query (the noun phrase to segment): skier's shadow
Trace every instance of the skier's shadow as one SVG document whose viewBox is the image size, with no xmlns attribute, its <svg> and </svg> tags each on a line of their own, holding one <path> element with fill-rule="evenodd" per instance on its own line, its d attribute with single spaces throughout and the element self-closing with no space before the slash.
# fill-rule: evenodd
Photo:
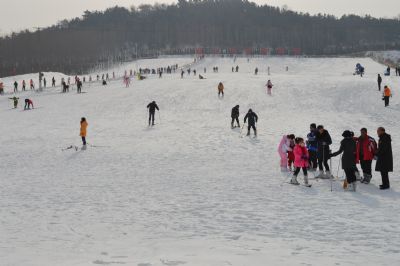
<svg viewBox="0 0 400 266">
<path fill-rule="evenodd" d="M 359 193 L 352 193 L 351 195 L 358 200 L 359 200 L 360 203 L 370 207 L 377 208 L 382 204 L 385 202 L 381 202 L 380 199 L 388 199 L 399 200 L 400 198 L 400 192 L 396 191 L 392 189 L 383 191 L 379 189 L 376 185 L 369 184 L 362 187 L 363 192 L 365 192 L 361 194 Z M 358 185 L 362 186 L 362 184 Z"/>
</svg>

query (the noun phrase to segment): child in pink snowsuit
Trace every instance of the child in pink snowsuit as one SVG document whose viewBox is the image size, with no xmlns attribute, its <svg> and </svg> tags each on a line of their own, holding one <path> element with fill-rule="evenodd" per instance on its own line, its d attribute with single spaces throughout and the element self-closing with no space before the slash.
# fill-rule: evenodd
<svg viewBox="0 0 400 266">
<path fill-rule="evenodd" d="M 294 162 L 295 170 L 292 178 L 291 183 L 294 184 L 298 185 L 297 177 L 301 169 L 303 170 L 304 177 L 304 181 L 305 185 L 308 185 L 308 178 L 307 169 L 309 165 L 308 158 L 309 160 L 309 154 L 304 142 L 304 139 L 300 138 L 295 138 L 296 145 L 293 151 L 295 158 Z"/>
<path fill-rule="evenodd" d="M 288 157 L 288 168 L 291 172 L 292 170 L 292 166 L 294 162 L 295 158 L 293 151 L 293 150 L 295 146 L 295 136 L 293 135 L 289 135 L 288 138 L 289 142 Z"/>
<path fill-rule="evenodd" d="M 290 148 L 290 140 L 289 140 L 287 135 L 284 135 L 278 147 L 278 152 L 280 156 L 281 159 L 280 162 L 281 171 L 283 172 L 287 172 L 288 170 L 287 165 L 288 159 L 287 155 Z"/>
</svg>

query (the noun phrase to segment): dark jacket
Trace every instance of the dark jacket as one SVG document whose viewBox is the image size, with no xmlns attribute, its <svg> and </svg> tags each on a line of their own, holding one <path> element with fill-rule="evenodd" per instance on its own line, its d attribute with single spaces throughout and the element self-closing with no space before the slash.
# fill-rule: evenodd
<svg viewBox="0 0 400 266">
<path fill-rule="evenodd" d="M 245 117 L 244 120 L 244 122 L 245 124 L 248 118 L 248 124 L 251 125 L 256 125 L 254 124 L 258 121 L 258 117 L 256 113 L 252 112 L 248 112 Z"/>
<path fill-rule="evenodd" d="M 329 145 L 333 144 L 332 143 L 332 140 L 330 135 L 328 131 L 326 130 L 324 130 L 324 131 L 321 135 L 318 131 L 317 134 L 316 134 L 318 146 L 318 155 L 322 158 L 323 155 L 327 156 L 329 153 Z"/>
<path fill-rule="evenodd" d="M 345 138 L 341 141 L 341 145 L 339 150 L 331 155 L 331 157 L 334 157 L 342 153 L 343 153 L 342 160 L 342 169 L 355 169 L 356 165 L 356 149 L 357 151 L 356 145 L 356 141 L 351 137 L 349 138 Z"/>
<path fill-rule="evenodd" d="M 388 134 L 384 133 L 383 135 L 379 137 L 378 147 L 377 154 L 377 159 L 375 171 L 389 172 L 393 172 L 393 158 L 391 142 L 391 136 Z"/>
<path fill-rule="evenodd" d="M 147 107 L 148 108 L 150 113 L 155 113 L 156 108 L 158 111 L 159 109 L 159 108 L 156 103 L 152 103 L 154 102 L 150 103 L 149 103 Z"/>
<path fill-rule="evenodd" d="M 236 118 L 239 117 L 239 108 L 240 107 L 236 106 L 232 108 L 231 116 L 232 118 Z"/>
<path fill-rule="evenodd" d="M 380 85 L 382 83 L 382 79 L 381 76 L 378 76 L 378 80 L 377 80 Z"/>
</svg>

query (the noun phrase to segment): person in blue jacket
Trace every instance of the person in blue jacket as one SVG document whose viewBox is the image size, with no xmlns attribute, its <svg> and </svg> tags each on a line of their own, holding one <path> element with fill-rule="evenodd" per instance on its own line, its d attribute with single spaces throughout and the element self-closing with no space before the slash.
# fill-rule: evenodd
<svg viewBox="0 0 400 266">
<path fill-rule="evenodd" d="M 307 143 L 306 141 L 308 151 L 309 153 L 309 170 L 313 171 L 317 171 L 318 166 L 317 159 L 318 145 L 317 136 L 317 128 L 315 123 L 314 123 L 310 125 L 310 131 L 307 136 Z"/>
</svg>

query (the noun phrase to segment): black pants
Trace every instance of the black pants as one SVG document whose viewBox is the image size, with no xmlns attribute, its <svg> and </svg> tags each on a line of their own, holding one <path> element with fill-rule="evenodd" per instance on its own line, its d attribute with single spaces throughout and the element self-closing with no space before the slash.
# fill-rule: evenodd
<svg viewBox="0 0 400 266">
<path fill-rule="evenodd" d="M 309 150 L 309 161 L 310 169 L 317 169 L 318 165 L 317 160 L 317 153 L 318 152 L 314 151 Z"/>
<path fill-rule="evenodd" d="M 372 161 L 370 161 L 360 160 L 360 164 L 363 172 L 365 176 L 366 175 L 372 175 Z"/>
<path fill-rule="evenodd" d="M 77 88 L 77 93 L 81 93 L 81 87 L 79 85 Z"/>
<path fill-rule="evenodd" d="M 219 91 L 218 94 L 219 97 L 222 93 L 222 96 L 224 96 L 224 92 L 223 91 Z"/>
<path fill-rule="evenodd" d="M 346 168 L 348 169 L 344 169 L 344 171 L 346 175 L 347 182 L 350 184 L 351 183 L 356 182 L 355 169 L 353 168 Z"/>
<path fill-rule="evenodd" d="M 150 124 L 154 125 L 154 124 L 155 116 L 154 118 L 155 114 L 154 112 L 149 112 L 149 126 Z"/>
<path fill-rule="evenodd" d="M 255 124 L 249 124 L 248 127 L 248 132 L 250 132 L 251 127 L 254 131 L 255 133 L 256 131 L 256 129 Z"/>
<path fill-rule="evenodd" d="M 307 168 L 306 167 L 300 168 L 301 167 L 296 167 L 294 174 L 294 176 L 296 176 L 297 177 L 300 171 L 301 168 L 303 171 L 304 176 L 307 176 Z"/>
<path fill-rule="evenodd" d="M 383 187 L 390 187 L 389 176 L 388 172 L 386 171 L 381 171 L 382 183 Z"/>
<path fill-rule="evenodd" d="M 232 121 L 231 124 L 233 127 L 235 120 L 237 124 L 239 127 L 240 125 L 239 118 L 237 117 L 232 117 Z"/>
<path fill-rule="evenodd" d="M 318 152 L 318 162 L 319 170 L 322 171 L 324 170 L 324 166 L 326 171 L 330 171 L 329 164 L 328 165 L 329 155 L 329 150 L 323 150 Z"/>
<path fill-rule="evenodd" d="M 86 137 L 82 136 L 81 138 L 82 138 L 83 145 L 86 145 Z"/>
<path fill-rule="evenodd" d="M 380 92 L 381 90 L 381 83 L 378 83 L 378 88 Z"/>
<path fill-rule="evenodd" d="M 387 96 L 384 96 L 385 106 L 385 107 L 389 106 L 389 98 L 391 97 Z"/>
</svg>

